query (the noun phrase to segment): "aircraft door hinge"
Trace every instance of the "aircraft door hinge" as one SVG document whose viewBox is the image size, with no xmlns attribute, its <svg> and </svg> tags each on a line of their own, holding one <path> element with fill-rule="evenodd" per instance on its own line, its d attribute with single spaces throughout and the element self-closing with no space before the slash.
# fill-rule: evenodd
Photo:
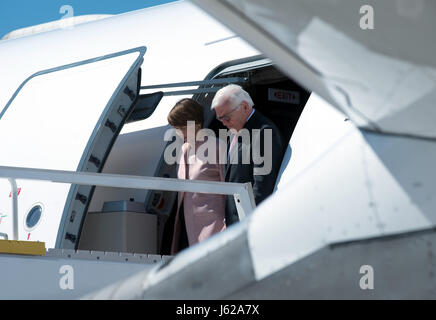
<svg viewBox="0 0 436 320">
<path fill-rule="evenodd" d="M 78 200 L 84 204 L 86 204 L 88 198 L 86 196 L 79 193 L 77 193 L 76 196 L 76 200 Z"/>
<path fill-rule="evenodd" d="M 71 233 L 66 233 L 65 238 L 67 240 L 72 241 L 70 242 L 75 243 L 77 239 L 76 235 L 70 234 Z"/>
<path fill-rule="evenodd" d="M 113 122 L 108 119 L 105 124 L 105 126 L 109 128 L 114 133 L 116 133 L 118 128 L 117 127 L 114 122 Z"/>
<path fill-rule="evenodd" d="M 126 86 L 124 90 L 124 93 L 129 97 L 132 102 L 136 99 L 136 95 L 133 90 L 132 90 L 128 87 Z"/>
<path fill-rule="evenodd" d="M 101 160 L 96 157 L 92 155 L 91 155 L 89 159 L 89 162 L 93 163 L 98 168 L 100 168 L 101 162 Z"/>
</svg>

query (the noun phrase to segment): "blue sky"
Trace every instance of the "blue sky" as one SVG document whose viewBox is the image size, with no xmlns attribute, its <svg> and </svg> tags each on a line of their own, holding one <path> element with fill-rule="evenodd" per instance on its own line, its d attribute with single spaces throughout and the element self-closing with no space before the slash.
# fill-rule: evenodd
<svg viewBox="0 0 436 320">
<path fill-rule="evenodd" d="M 66 13 L 60 13 L 61 6 L 70 5 L 74 11 L 74 16 L 90 14 L 116 14 L 175 1 L 176 0 L 0 0 L 0 39 L 6 34 L 14 30 L 47 22 L 57 20 L 63 17 Z"/>
</svg>

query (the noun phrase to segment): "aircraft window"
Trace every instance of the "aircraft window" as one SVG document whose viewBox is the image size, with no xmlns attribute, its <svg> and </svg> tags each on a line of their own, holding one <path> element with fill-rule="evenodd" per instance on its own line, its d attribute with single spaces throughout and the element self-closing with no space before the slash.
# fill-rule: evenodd
<svg viewBox="0 0 436 320">
<path fill-rule="evenodd" d="M 27 215 L 25 222 L 26 222 L 26 227 L 29 229 L 33 229 L 38 223 L 39 222 L 42 215 L 43 210 L 41 205 L 37 204 L 39 205 L 36 205 L 31 209 Z"/>
</svg>

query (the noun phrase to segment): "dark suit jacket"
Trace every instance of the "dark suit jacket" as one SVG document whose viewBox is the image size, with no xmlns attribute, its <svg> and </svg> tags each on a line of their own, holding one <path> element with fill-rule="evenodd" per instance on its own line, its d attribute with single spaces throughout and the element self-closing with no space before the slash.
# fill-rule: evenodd
<svg viewBox="0 0 436 320">
<path fill-rule="evenodd" d="M 228 182 L 242 183 L 251 182 L 255 200 L 257 206 L 260 203 L 271 194 L 274 190 L 276 179 L 282 162 L 284 146 L 283 139 L 279 130 L 273 122 L 256 110 L 252 116 L 246 123 L 244 127 L 251 133 L 250 145 L 246 145 L 239 139 L 237 144 L 232 148 L 233 158 L 236 154 L 236 149 L 234 149 L 237 145 L 238 162 L 237 164 L 228 163 L 226 166 L 225 181 Z M 236 207 L 233 196 L 228 196 L 226 200 L 226 225 L 228 226 L 239 221 Z M 254 151 L 259 155 L 259 150 L 254 150 L 255 148 L 260 149 L 260 155 L 264 157 L 266 152 L 272 152 L 271 159 L 271 170 L 269 174 L 255 175 L 256 171 L 262 168 L 266 169 L 262 163 L 259 164 L 259 160 L 253 159 Z M 247 156 L 249 150 L 250 155 L 248 164 L 243 164 L 243 155 Z M 269 139 L 266 129 L 270 129 L 273 138 Z M 253 129 L 258 129 L 259 134 L 253 134 Z M 265 144 L 265 136 L 267 142 L 270 140 L 269 145 Z"/>
</svg>

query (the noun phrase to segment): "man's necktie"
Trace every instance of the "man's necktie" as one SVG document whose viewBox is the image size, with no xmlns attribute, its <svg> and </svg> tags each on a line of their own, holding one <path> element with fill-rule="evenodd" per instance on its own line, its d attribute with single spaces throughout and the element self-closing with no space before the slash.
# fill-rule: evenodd
<svg viewBox="0 0 436 320">
<path fill-rule="evenodd" d="M 235 134 L 234 135 L 229 148 L 228 159 L 230 163 L 231 154 L 233 147 L 236 145 L 238 136 L 239 135 Z"/>
</svg>

